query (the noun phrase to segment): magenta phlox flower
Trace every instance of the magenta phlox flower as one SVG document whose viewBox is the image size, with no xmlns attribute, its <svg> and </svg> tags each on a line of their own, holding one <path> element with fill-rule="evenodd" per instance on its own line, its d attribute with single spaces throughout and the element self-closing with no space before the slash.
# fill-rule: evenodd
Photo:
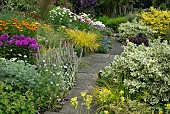
<svg viewBox="0 0 170 114">
<path fill-rule="evenodd" d="M 15 43 L 16 46 L 21 46 L 21 41 L 19 40 L 18 39 Z"/>
<path fill-rule="evenodd" d="M 28 40 L 21 40 L 21 46 L 26 46 L 30 43 L 29 42 Z"/>
<path fill-rule="evenodd" d="M 38 57 L 38 53 L 33 53 L 32 56 L 34 56 L 36 59 Z"/>
<path fill-rule="evenodd" d="M 10 44 L 8 45 L 13 44 L 13 40 L 9 40 L 5 43 L 8 44 Z"/>
<path fill-rule="evenodd" d="M 0 40 L 0 45 L 1 47 L 2 43 Z"/>
<path fill-rule="evenodd" d="M 31 49 L 36 50 L 37 48 L 37 44 L 33 44 L 33 43 L 29 45 L 28 48 Z"/>
<path fill-rule="evenodd" d="M 30 43 L 36 44 L 36 42 L 37 42 L 35 38 L 31 38 L 30 41 Z"/>
<path fill-rule="evenodd" d="M 8 34 L 4 34 L 0 36 L 0 41 L 4 41 L 8 40 L 8 36 L 9 38 Z"/>
</svg>

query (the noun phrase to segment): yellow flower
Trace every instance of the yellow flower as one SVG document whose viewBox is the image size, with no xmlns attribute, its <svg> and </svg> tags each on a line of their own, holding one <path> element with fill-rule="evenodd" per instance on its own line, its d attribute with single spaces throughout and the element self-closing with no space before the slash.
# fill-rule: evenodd
<svg viewBox="0 0 170 114">
<path fill-rule="evenodd" d="M 121 107 L 118 108 L 120 111 L 123 110 Z"/>
<path fill-rule="evenodd" d="M 163 112 L 161 111 L 159 111 L 159 114 L 163 114 Z"/>
<path fill-rule="evenodd" d="M 61 26 L 62 30 L 63 29 L 67 28 L 65 26 Z"/>
<path fill-rule="evenodd" d="M 104 114 L 108 114 L 110 113 L 106 110 L 104 110 Z"/>
<path fill-rule="evenodd" d="M 90 109 L 92 101 L 92 96 L 90 95 L 86 95 L 85 102 L 86 105 L 88 110 Z"/>
<path fill-rule="evenodd" d="M 86 93 L 85 92 L 81 92 L 81 96 L 84 98 L 86 95 Z"/>
<path fill-rule="evenodd" d="M 122 96 L 121 98 L 120 96 L 121 99 L 122 104 L 125 100 L 126 99 Z"/>
<path fill-rule="evenodd" d="M 121 97 L 124 93 L 124 91 L 122 89 L 120 92 Z"/>
<path fill-rule="evenodd" d="M 166 109 L 170 109 L 170 104 L 165 104 L 165 106 L 168 108 Z"/>
<path fill-rule="evenodd" d="M 78 104 L 77 97 L 75 97 L 71 98 L 71 102 L 70 100 L 72 106 L 76 109 L 77 109 Z"/>
</svg>

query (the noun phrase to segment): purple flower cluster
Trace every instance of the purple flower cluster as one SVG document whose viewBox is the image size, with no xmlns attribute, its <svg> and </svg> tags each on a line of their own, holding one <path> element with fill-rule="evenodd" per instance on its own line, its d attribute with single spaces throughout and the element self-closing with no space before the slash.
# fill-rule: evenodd
<svg viewBox="0 0 170 114">
<path fill-rule="evenodd" d="M 28 47 L 30 49 L 36 50 L 40 48 L 40 45 L 38 44 L 36 39 L 35 38 L 31 38 L 27 36 L 22 35 L 18 36 L 19 35 L 14 35 L 11 37 L 8 36 L 8 34 L 4 34 L 0 36 L 0 46 L 13 45 L 21 47 Z"/>
<path fill-rule="evenodd" d="M 101 45 L 103 48 L 104 49 L 107 51 L 111 48 L 111 41 L 109 37 L 108 36 L 104 36 L 102 41 Z"/>
</svg>

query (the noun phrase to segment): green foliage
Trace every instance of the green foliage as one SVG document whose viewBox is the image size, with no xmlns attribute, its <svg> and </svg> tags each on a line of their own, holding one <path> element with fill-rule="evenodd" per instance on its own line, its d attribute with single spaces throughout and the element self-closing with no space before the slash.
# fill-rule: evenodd
<svg viewBox="0 0 170 114">
<path fill-rule="evenodd" d="M 129 20 L 125 17 L 118 17 L 114 18 L 109 18 L 111 19 L 107 20 L 106 25 L 107 26 L 111 27 L 113 30 L 117 31 L 117 29 L 119 25 L 119 24 L 124 23 L 125 23 Z"/>
<path fill-rule="evenodd" d="M 20 82 L 14 83 L 16 82 L 0 81 L 0 114 L 19 114 L 17 113 L 24 114 L 34 114 L 38 112 L 35 106 L 35 100 L 36 100 L 32 91 L 30 90 L 25 90 L 24 85 Z"/>
<path fill-rule="evenodd" d="M 163 35 L 164 37 L 166 29 L 169 27 L 170 19 L 170 11 L 164 11 L 158 10 L 152 7 L 151 7 L 149 12 L 142 12 L 141 14 L 142 20 L 145 24 L 149 26 L 153 29 L 157 31 L 158 31 L 159 35 Z"/>
<path fill-rule="evenodd" d="M 139 22 L 136 20 L 131 21 L 133 22 L 129 22 L 120 24 L 119 28 L 118 29 L 119 33 L 119 37 L 118 40 L 121 41 L 127 41 L 125 40 L 131 37 L 136 36 L 137 36 L 138 33 L 141 33 L 149 39 L 153 39 L 155 34 L 158 32 L 152 29 L 148 26 L 146 26 L 143 22 L 139 21 Z"/>
<path fill-rule="evenodd" d="M 100 18 L 99 16 L 97 20 L 102 22 L 102 23 L 106 24 L 107 20 L 109 20 L 109 17 L 107 16 L 101 16 Z"/>
<path fill-rule="evenodd" d="M 155 41 L 151 43 L 150 42 L 150 47 L 146 47 L 143 45 L 138 46 L 138 47 L 132 43 L 128 43 L 128 45 L 124 48 L 124 52 L 120 55 L 115 57 L 115 58 L 111 65 L 105 68 L 105 70 L 102 75 L 101 78 L 109 83 L 109 85 L 113 85 L 117 83 L 117 82 L 121 82 L 125 87 L 126 90 L 128 94 L 127 93 L 128 98 L 135 98 L 139 96 L 140 95 L 141 97 L 145 102 L 150 104 L 154 106 L 159 105 L 163 107 L 163 106 L 169 102 L 170 98 L 170 50 L 170 46 L 166 43 L 168 42 L 162 42 L 162 43 L 158 40 Z"/>
</svg>

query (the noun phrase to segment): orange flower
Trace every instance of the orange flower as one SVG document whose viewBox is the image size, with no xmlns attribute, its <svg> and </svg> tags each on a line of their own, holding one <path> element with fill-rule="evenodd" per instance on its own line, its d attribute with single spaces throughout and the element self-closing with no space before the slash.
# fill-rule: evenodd
<svg viewBox="0 0 170 114">
<path fill-rule="evenodd" d="M 0 29 L 1 32 L 3 30 L 1 26 Z"/>
</svg>

